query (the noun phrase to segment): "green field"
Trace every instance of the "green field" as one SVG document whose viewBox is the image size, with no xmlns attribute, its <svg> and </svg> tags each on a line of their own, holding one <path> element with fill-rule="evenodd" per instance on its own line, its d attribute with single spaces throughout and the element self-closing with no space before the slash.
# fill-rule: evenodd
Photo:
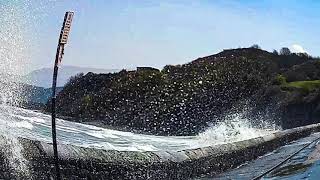
<svg viewBox="0 0 320 180">
<path fill-rule="evenodd" d="M 285 86 L 290 87 L 295 87 L 303 90 L 307 92 L 310 92 L 314 90 L 315 89 L 320 88 L 320 80 L 313 80 L 311 81 L 298 81 L 286 83 Z"/>
</svg>

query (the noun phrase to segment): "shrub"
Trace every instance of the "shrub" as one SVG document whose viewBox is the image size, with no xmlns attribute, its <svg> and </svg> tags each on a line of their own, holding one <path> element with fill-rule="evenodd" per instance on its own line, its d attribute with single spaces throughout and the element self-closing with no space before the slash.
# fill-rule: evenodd
<svg viewBox="0 0 320 180">
<path fill-rule="evenodd" d="M 287 82 L 286 77 L 280 74 L 278 75 L 277 75 L 275 79 L 274 84 L 279 85 L 283 85 L 287 84 Z"/>
<path fill-rule="evenodd" d="M 261 47 L 257 44 L 252 45 L 250 48 L 259 49 L 261 49 Z"/>
<path fill-rule="evenodd" d="M 278 51 L 274 49 L 273 52 L 273 54 L 278 55 L 279 55 Z"/>
<path fill-rule="evenodd" d="M 69 80 L 65 85 L 65 87 L 69 85 L 71 85 L 79 79 L 83 77 L 84 75 L 84 73 L 80 73 L 76 74 L 76 75 L 69 78 Z"/>
<path fill-rule="evenodd" d="M 291 54 L 291 52 L 289 48 L 285 47 L 283 47 L 280 51 L 280 55 L 284 55 L 287 56 Z"/>
<path fill-rule="evenodd" d="M 87 106 L 91 105 L 92 99 L 90 95 L 86 95 L 83 97 L 83 101 L 86 106 Z"/>
</svg>

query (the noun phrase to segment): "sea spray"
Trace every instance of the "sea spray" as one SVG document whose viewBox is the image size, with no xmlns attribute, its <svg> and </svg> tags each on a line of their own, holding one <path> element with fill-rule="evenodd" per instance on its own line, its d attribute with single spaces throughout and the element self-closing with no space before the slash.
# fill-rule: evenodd
<svg viewBox="0 0 320 180">
<path fill-rule="evenodd" d="M 219 144 L 240 141 L 257 137 L 263 136 L 275 131 L 277 130 L 275 128 L 271 128 L 267 126 L 264 128 L 257 128 L 252 125 L 251 122 L 246 119 L 241 117 L 241 115 L 236 115 L 233 119 L 220 122 L 219 122 L 214 125 L 213 125 L 204 131 L 204 132 L 199 134 L 199 139 L 205 143 Z"/>
<path fill-rule="evenodd" d="M 15 106 L 23 101 L 23 97 L 21 95 L 23 85 L 20 84 L 20 76 L 27 71 L 28 62 L 30 53 L 29 49 L 30 45 L 30 38 L 27 38 L 28 30 L 28 26 L 30 26 L 30 15 L 27 10 L 30 9 L 30 5 L 29 1 L 21 1 L 13 0 L 11 1 L 6 1 L 0 2 L 0 8 L 1 14 L 0 21 L 1 25 L 0 34 L 0 100 L 1 106 Z M 9 117 L 1 115 L 0 119 L 1 151 L 4 156 L 6 164 L 15 173 L 15 177 L 25 177 L 29 176 L 28 162 L 26 160 L 23 155 L 23 147 L 19 142 L 15 134 L 10 127 L 10 124 L 13 123 Z M 11 108 L 5 108 L 8 112 Z"/>
<path fill-rule="evenodd" d="M 6 169 L 12 174 L 11 177 L 16 177 L 14 178 L 21 177 L 30 177 L 30 174 L 28 166 L 28 161 L 24 158 L 23 153 L 23 148 L 21 144 L 19 143 L 18 139 L 13 136 L 12 137 L 9 133 L 1 138 L 0 139 L 0 143 L 1 147 L 0 149 L 2 154 L 5 156 L 3 160 L 5 163 Z"/>
<path fill-rule="evenodd" d="M 233 142 L 240 141 L 257 137 L 263 136 L 282 129 L 271 119 L 267 119 L 266 116 L 261 116 L 253 121 L 252 119 L 248 118 L 248 114 L 251 110 L 251 106 L 248 103 L 248 101 L 244 101 L 243 104 L 238 105 L 230 110 L 221 120 L 213 124 L 203 132 L 198 135 L 199 139 L 204 143 L 209 144 L 211 143 L 216 144 L 228 143 Z"/>
</svg>

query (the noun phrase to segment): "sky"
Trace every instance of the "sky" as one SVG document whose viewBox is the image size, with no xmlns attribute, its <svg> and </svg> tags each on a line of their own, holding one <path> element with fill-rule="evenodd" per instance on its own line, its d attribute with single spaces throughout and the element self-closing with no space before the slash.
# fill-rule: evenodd
<svg viewBox="0 0 320 180">
<path fill-rule="evenodd" d="M 199 1 L 189 0 L 81 0 L 75 1 L 69 0 L 5 0 L 0 2 L 0 11 L 7 11 L 12 8 L 18 17 L 6 16 L 0 18 L 0 23 L 9 18 L 17 20 L 21 38 L 15 41 L 23 45 L 23 51 L 13 53 L 13 57 L 18 54 L 25 54 L 19 58 L 27 62 L 28 70 L 44 67 L 52 67 L 59 35 L 65 11 L 75 11 L 74 21 L 63 61 L 63 65 L 112 69 L 134 68 L 138 66 L 149 66 L 160 68 L 168 64 L 181 64 L 192 61 L 197 58 L 217 53 L 225 49 L 247 47 L 256 44 L 269 51 L 283 47 L 287 47 L 296 52 L 306 52 L 315 56 L 320 56 L 320 38 L 317 32 L 320 32 L 320 1 L 314 0 L 233 0 L 203 0 Z M 0 32 L 0 36 L 4 36 L 6 32 L 4 27 Z"/>
</svg>

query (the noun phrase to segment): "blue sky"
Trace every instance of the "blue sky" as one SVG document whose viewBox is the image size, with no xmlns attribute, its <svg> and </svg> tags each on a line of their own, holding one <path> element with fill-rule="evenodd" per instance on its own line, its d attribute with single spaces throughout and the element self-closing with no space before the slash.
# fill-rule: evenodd
<svg viewBox="0 0 320 180">
<path fill-rule="evenodd" d="M 188 62 L 199 57 L 213 54 L 229 48 L 247 47 L 257 43 L 264 49 L 271 51 L 285 46 L 294 49 L 302 49 L 315 56 L 320 56 L 320 38 L 318 34 L 320 30 L 320 1 L 312 0 L 299 1 L 295 0 L 228 0 L 204 0 L 200 1 L 190 0 L 82 0 L 75 1 L 67 0 L 30 0 L 25 2 L 14 0 L 17 8 L 23 6 L 29 7 L 22 12 L 28 24 L 25 29 L 24 37 L 28 39 L 28 56 L 32 69 L 51 66 L 54 59 L 55 50 L 64 12 L 68 10 L 75 10 L 75 17 L 69 42 L 66 48 L 63 64 L 80 66 L 112 69 L 133 68 L 137 66 L 152 66 L 160 68 L 167 64 L 179 64 Z"/>
</svg>

